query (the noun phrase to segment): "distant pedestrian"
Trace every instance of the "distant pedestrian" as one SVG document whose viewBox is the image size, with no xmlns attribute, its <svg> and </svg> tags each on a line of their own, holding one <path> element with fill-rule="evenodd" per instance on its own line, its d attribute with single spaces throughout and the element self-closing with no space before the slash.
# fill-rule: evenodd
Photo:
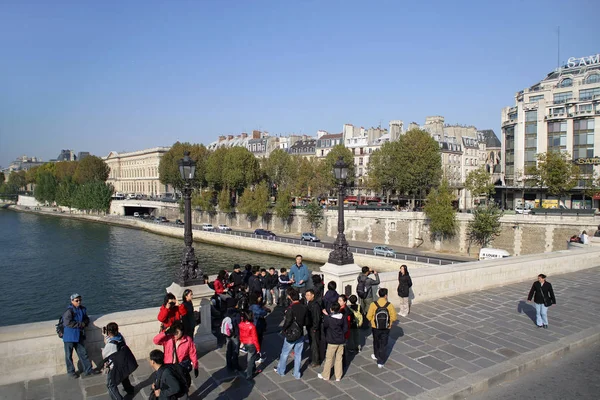
<svg viewBox="0 0 600 400">
<path fill-rule="evenodd" d="M 239 362 L 240 339 L 239 337 L 239 325 L 241 321 L 241 315 L 239 311 L 236 307 L 235 299 L 230 298 L 227 302 L 227 310 L 221 326 L 221 333 L 227 338 L 226 353 L 226 368 L 235 371 L 240 371 Z"/>
<path fill-rule="evenodd" d="M 378 273 L 367 266 L 363 266 L 361 272 L 357 278 L 357 284 L 356 293 L 361 302 L 361 305 L 364 310 L 368 310 L 371 304 L 374 300 L 374 288 L 380 284 L 380 279 Z M 374 279 L 369 277 L 374 274 Z"/>
<path fill-rule="evenodd" d="M 329 314 L 329 312 L 331 305 L 338 302 L 339 295 L 336 289 L 337 289 L 337 285 L 335 281 L 330 281 L 327 286 L 328 290 L 325 294 L 323 298 L 323 309 L 325 309 Z"/>
<path fill-rule="evenodd" d="M 100 373 L 96 370 L 94 370 L 90 361 L 84 344 L 85 340 L 85 329 L 89 324 L 89 318 L 87 314 L 87 309 L 82 304 L 82 296 L 76 293 L 70 296 L 71 303 L 63 314 L 62 318 L 64 328 L 63 337 L 66 366 L 68 375 L 73 378 L 78 378 L 79 374 L 75 370 L 72 357 L 73 350 L 75 350 L 84 369 L 85 375 L 94 375 Z"/>
<path fill-rule="evenodd" d="M 268 306 L 272 306 L 274 307 L 278 305 L 279 295 L 278 285 L 279 281 L 278 278 L 279 278 L 275 268 L 271 267 L 266 277 L 266 289 L 267 293 L 266 300 Z"/>
<path fill-rule="evenodd" d="M 277 367 L 274 368 L 276 373 L 281 376 L 285 375 L 287 363 L 287 358 L 291 351 L 294 351 L 294 369 L 293 376 L 297 379 L 301 379 L 301 374 L 300 370 L 301 366 L 302 354 L 304 343 L 304 327 L 308 325 L 308 311 L 306 306 L 300 302 L 299 292 L 293 288 L 289 288 L 286 294 L 292 304 L 286 309 L 282 331 L 284 338 L 282 349 Z"/>
<path fill-rule="evenodd" d="M 372 359 L 376 360 L 379 368 L 382 368 L 386 358 L 386 349 L 388 342 L 390 329 L 393 323 L 398 318 L 395 310 L 391 303 L 388 300 L 388 290 L 385 288 L 381 288 L 378 293 L 380 298 L 375 302 L 371 304 L 367 314 L 367 318 L 371 323 L 373 339 L 374 354 L 371 355 Z"/>
<path fill-rule="evenodd" d="M 220 296 L 221 300 L 224 301 L 229 297 L 229 289 L 234 285 L 229 282 L 226 270 L 220 270 L 217 277 L 213 283 L 214 287 L 215 293 Z"/>
<path fill-rule="evenodd" d="M 118 389 L 118 385 L 122 384 L 125 391 L 128 395 L 133 396 L 135 391 L 133 386 L 130 381 L 129 376 L 138 368 L 137 360 L 127 345 L 124 338 L 120 333 L 116 323 L 112 322 L 102 329 L 105 336 L 105 346 L 102 350 L 104 368 L 108 370 L 107 375 L 107 386 L 109 394 L 112 400 L 124 400 Z"/>
<path fill-rule="evenodd" d="M 241 321 L 239 325 L 240 337 L 240 341 L 244 348 L 247 355 L 247 367 L 245 377 L 248 381 L 254 379 L 257 357 L 261 350 L 255 326 L 253 323 L 253 317 L 251 312 L 245 311 L 241 311 Z"/>
<path fill-rule="evenodd" d="M 327 350 L 323 370 L 318 376 L 320 379 L 329 380 L 332 366 L 334 366 L 334 370 L 336 381 L 340 381 L 343 373 L 343 358 L 345 343 L 346 342 L 345 335 L 348 329 L 346 318 L 340 311 L 340 304 L 334 303 L 331 307 L 331 313 L 329 316 L 323 309 L 324 318 L 323 322 L 327 344 Z"/>
<path fill-rule="evenodd" d="M 556 303 L 556 300 L 552 286 L 546 279 L 546 275 L 539 273 L 537 281 L 533 283 L 532 287 L 529 293 L 527 301 L 529 302 L 533 299 L 536 311 L 536 324 L 538 328 L 548 328 L 547 308 Z"/>
<path fill-rule="evenodd" d="M 322 309 L 320 303 L 317 301 L 315 293 L 313 289 L 307 289 L 305 295 L 307 302 L 307 306 L 309 318 L 309 323 L 307 327 L 311 352 L 311 367 L 318 367 L 322 361 L 320 356 L 321 352 L 320 345 L 321 347 L 321 328 L 323 315 L 322 314 Z"/>
<path fill-rule="evenodd" d="M 287 296 L 287 290 L 290 286 L 290 279 L 286 268 L 280 268 L 280 274 L 278 278 L 279 283 L 278 285 L 280 305 L 285 308 L 289 307 Z"/>
<path fill-rule="evenodd" d="M 397 289 L 397 293 L 400 299 L 399 315 L 405 317 L 409 315 L 410 309 L 409 293 L 412 286 L 412 281 L 410 276 L 406 265 L 401 265 L 399 271 L 398 278 L 399 284 Z"/>
<path fill-rule="evenodd" d="M 160 308 L 159 313 L 157 319 L 161 322 L 161 326 L 160 330 L 163 331 L 169 328 L 175 321 L 180 321 L 187 312 L 186 306 L 182 304 L 178 304 L 176 297 L 171 293 L 167 293 L 164 298 L 163 304 Z"/>
<path fill-rule="evenodd" d="M 581 233 L 580 238 L 580 240 L 582 244 L 589 244 L 589 236 L 588 236 L 586 231 L 585 230 Z"/>
<path fill-rule="evenodd" d="M 183 333 L 183 325 L 179 322 L 175 322 L 167 331 L 161 332 L 153 338 L 154 344 L 163 346 L 165 363 L 170 364 L 178 364 L 189 374 L 193 369 L 195 377 L 198 377 L 198 367 L 197 350 L 193 339 Z"/>
<path fill-rule="evenodd" d="M 307 266 L 303 262 L 303 258 L 301 255 L 297 255 L 295 259 L 295 263 L 290 269 L 290 278 L 293 282 L 292 287 L 298 291 L 300 295 L 302 299 L 307 288 L 307 284 L 310 274 Z"/>
<path fill-rule="evenodd" d="M 182 296 L 182 304 L 186 310 L 186 314 L 182 317 L 181 321 L 183 322 L 184 334 L 193 338 L 196 324 L 195 316 L 193 306 L 193 292 L 189 289 L 185 289 Z"/>
</svg>

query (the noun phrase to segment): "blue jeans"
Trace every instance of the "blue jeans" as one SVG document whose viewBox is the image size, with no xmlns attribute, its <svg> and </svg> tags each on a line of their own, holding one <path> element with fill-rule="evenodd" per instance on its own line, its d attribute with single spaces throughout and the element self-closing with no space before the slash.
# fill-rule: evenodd
<svg viewBox="0 0 600 400">
<path fill-rule="evenodd" d="M 284 339 L 283 344 L 282 350 L 280 355 L 279 362 L 277 368 L 277 373 L 282 376 L 285 375 L 286 368 L 287 364 L 287 359 L 289 354 L 293 349 L 295 353 L 294 358 L 294 369 L 293 376 L 297 379 L 301 379 L 301 374 L 300 370 L 301 366 L 302 354 L 304 342 L 304 334 L 295 342 L 291 343 Z"/>
<path fill-rule="evenodd" d="M 273 304 L 274 306 L 278 305 L 279 301 L 279 291 L 278 287 L 273 289 L 267 289 L 267 297 L 266 299 L 267 303 Z"/>
<path fill-rule="evenodd" d="M 235 370 L 239 368 L 239 355 L 240 341 L 238 337 L 231 337 L 227 339 L 226 356 L 226 364 L 227 368 Z"/>
<path fill-rule="evenodd" d="M 89 360 L 87 352 L 82 340 L 78 343 L 64 342 L 65 358 L 67 370 L 67 374 L 75 374 L 75 369 L 72 357 L 74 348 L 82 364 L 85 373 L 89 375 L 92 371 L 92 366 Z"/>
<path fill-rule="evenodd" d="M 547 313 L 548 307 L 547 307 L 543 304 L 541 304 L 535 303 L 536 315 L 536 322 L 537 326 L 548 325 Z"/>
</svg>

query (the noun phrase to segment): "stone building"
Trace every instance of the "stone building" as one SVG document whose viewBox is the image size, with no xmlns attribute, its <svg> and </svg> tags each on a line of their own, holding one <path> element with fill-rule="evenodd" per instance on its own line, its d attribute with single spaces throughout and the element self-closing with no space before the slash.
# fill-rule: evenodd
<svg viewBox="0 0 600 400">
<path fill-rule="evenodd" d="M 316 139 L 308 137 L 309 136 L 304 135 L 302 139 L 297 141 L 290 146 L 288 150 L 289 154 L 295 156 L 301 156 L 307 158 L 312 158 L 316 156 Z"/>
<path fill-rule="evenodd" d="M 116 192 L 126 194 L 131 193 L 144 195 L 152 197 L 159 197 L 167 193 L 174 193 L 173 188 L 169 185 L 161 184 L 159 180 L 159 165 L 161 157 L 171 148 L 167 147 L 156 147 L 148 149 L 125 153 L 119 153 L 115 151 L 111 151 L 107 157 L 103 158 L 110 169 L 109 177 L 106 182 L 113 185 Z"/>
<path fill-rule="evenodd" d="M 325 131 L 318 131 L 317 136 L 316 150 L 316 154 L 318 158 L 323 158 L 327 156 L 333 147 L 337 145 L 342 144 L 343 140 L 343 133 L 335 134 L 330 134 Z"/>
</svg>

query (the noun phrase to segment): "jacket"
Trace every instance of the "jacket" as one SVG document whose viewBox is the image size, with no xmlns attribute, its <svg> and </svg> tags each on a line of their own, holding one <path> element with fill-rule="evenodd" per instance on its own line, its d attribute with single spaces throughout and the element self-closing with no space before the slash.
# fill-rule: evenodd
<svg viewBox="0 0 600 400">
<path fill-rule="evenodd" d="M 118 385 L 127 377 L 136 370 L 138 366 L 136 358 L 126 344 L 123 336 L 119 334 L 116 336 L 109 338 L 105 346 L 102 350 L 102 354 L 105 364 L 109 369 L 109 376 L 111 381 Z"/>
<path fill-rule="evenodd" d="M 85 334 L 84 329 L 89 323 L 89 318 L 87 314 L 87 310 L 85 306 L 75 307 L 71 304 L 64 313 L 62 317 L 63 319 L 64 330 L 63 337 L 63 342 L 68 343 L 77 343 L 85 339 Z"/>
<path fill-rule="evenodd" d="M 225 293 L 226 289 L 223 283 L 219 279 L 215 279 L 213 284 L 214 286 L 215 293 L 220 295 L 221 294 Z"/>
<path fill-rule="evenodd" d="M 153 338 L 153 342 L 157 345 L 163 345 L 164 349 L 164 362 L 167 364 L 175 363 L 175 360 L 179 363 L 187 359 L 191 360 L 194 370 L 198 368 L 197 350 L 194 342 L 191 337 L 184 335 L 178 342 L 176 348 L 177 360 L 174 359 L 174 350 L 176 338 L 172 335 L 168 335 L 164 332 L 161 332 Z"/>
<path fill-rule="evenodd" d="M 284 322 L 282 328 L 282 332 L 285 332 L 292 324 L 295 319 L 302 332 L 304 327 L 309 325 L 310 319 L 308 310 L 305 305 L 298 301 L 294 301 L 285 311 Z"/>
<path fill-rule="evenodd" d="M 335 314 L 324 316 L 323 324 L 325 331 L 325 339 L 328 344 L 343 344 L 347 341 L 345 336 L 348 331 L 348 327 L 346 319 L 342 313 Z"/>
<path fill-rule="evenodd" d="M 309 316 L 309 323 L 306 325 L 313 331 L 320 331 L 322 322 L 322 309 L 318 301 L 316 299 L 307 303 L 307 308 Z"/>
<path fill-rule="evenodd" d="M 248 321 L 239 323 L 239 337 L 242 344 L 255 345 L 256 351 L 260 353 L 260 346 L 256 329 L 255 325 Z"/>
<path fill-rule="evenodd" d="M 286 290 L 290 285 L 289 283 L 290 279 L 288 275 L 287 274 L 285 275 L 281 274 L 283 275 L 279 275 L 278 279 L 279 283 L 278 287 L 282 290 Z"/>
<path fill-rule="evenodd" d="M 319 282 L 319 283 L 313 285 L 313 289 L 315 293 L 315 301 L 317 301 L 321 306 L 323 303 L 324 290 L 325 286 L 323 282 Z"/>
<path fill-rule="evenodd" d="M 233 290 L 237 291 L 240 285 L 244 283 L 244 275 L 241 271 L 237 272 L 233 271 L 230 275 L 229 277 L 229 281 L 232 286 Z"/>
<path fill-rule="evenodd" d="M 241 316 L 239 311 L 235 308 L 229 308 L 228 310 L 227 308 L 226 316 L 231 318 L 232 324 L 232 329 L 233 327 L 232 337 L 238 337 L 239 339 L 239 325 L 241 321 Z"/>
<path fill-rule="evenodd" d="M 289 272 L 290 279 L 294 279 L 293 287 L 298 288 L 305 288 L 307 284 L 309 277 L 309 271 L 307 266 L 303 263 L 299 268 L 295 263 L 290 269 L 290 274 Z M 303 280 L 302 284 L 298 283 Z"/>
<path fill-rule="evenodd" d="M 379 285 L 380 283 L 379 275 L 377 274 L 373 274 L 375 275 L 375 279 L 370 278 L 366 275 L 361 273 L 357 278 L 357 281 L 360 282 L 364 281 L 365 288 L 366 298 L 374 298 L 373 287 Z"/>
<path fill-rule="evenodd" d="M 266 278 L 266 289 L 270 290 L 276 288 L 278 284 L 278 277 L 277 273 L 273 273 L 275 274 L 268 274 Z"/>
<path fill-rule="evenodd" d="M 340 309 L 340 313 L 342 313 L 344 317 L 347 322 L 347 328 L 348 328 L 344 335 L 346 340 L 350 337 L 350 331 L 354 317 L 354 315 L 347 305 L 346 307 Z"/>
<path fill-rule="evenodd" d="M 263 332 L 266 328 L 266 321 L 265 319 L 268 313 L 261 305 L 257 304 L 252 304 L 249 309 L 253 314 L 253 322 L 258 332 Z"/>
<path fill-rule="evenodd" d="M 254 275 L 250 276 L 250 277 L 248 281 L 249 293 L 261 293 L 262 296 L 262 288 L 260 280 L 258 276 Z"/>
<path fill-rule="evenodd" d="M 397 290 L 398 296 L 404 298 L 408 297 L 409 295 L 409 290 L 411 286 L 412 288 L 412 281 L 408 272 L 407 270 L 405 275 L 402 275 L 400 271 L 398 277 L 399 284 Z"/>
<path fill-rule="evenodd" d="M 334 290 L 328 290 L 325 294 L 323 298 L 323 308 L 328 312 L 329 312 L 331 305 L 337 302 L 338 302 L 339 294 Z"/>
<path fill-rule="evenodd" d="M 156 373 L 155 387 L 160 390 L 160 395 L 157 400 L 166 400 L 177 399 L 176 395 L 181 392 L 186 390 L 186 388 L 181 388 L 180 382 L 174 375 L 169 366 L 165 364 L 163 364 Z"/>
<path fill-rule="evenodd" d="M 552 285 L 547 281 L 544 282 L 544 285 L 541 285 L 539 281 L 533 282 L 533 284 L 528 296 L 529 301 L 533 299 L 535 303 L 540 304 L 545 304 L 547 303 L 543 300 L 546 299 L 550 300 L 549 304 L 556 304 L 556 299 L 553 292 Z"/>
<path fill-rule="evenodd" d="M 372 328 L 376 328 L 375 320 L 375 316 L 377 308 L 383 307 L 387 301 L 385 297 L 381 297 L 375 302 L 371 303 L 367 314 L 367 318 L 371 323 Z M 393 322 L 397 320 L 397 315 L 395 310 L 393 306 L 390 301 L 390 303 L 387 308 L 390 316 L 390 324 L 387 329 L 390 329 Z"/>
<path fill-rule="evenodd" d="M 169 327 L 176 321 L 181 320 L 182 316 L 186 315 L 187 310 L 184 304 L 180 304 L 179 306 L 175 306 L 167 309 L 164 305 L 160 307 L 159 313 L 157 318 L 163 325 L 164 330 Z"/>
<path fill-rule="evenodd" d="M 182 302 L 186 310 L 186 314 L 182 318 L 184 329 L 184 334 L 193 337 L 195 329 L 196 323 L 192 302 Z"/>
</svg>

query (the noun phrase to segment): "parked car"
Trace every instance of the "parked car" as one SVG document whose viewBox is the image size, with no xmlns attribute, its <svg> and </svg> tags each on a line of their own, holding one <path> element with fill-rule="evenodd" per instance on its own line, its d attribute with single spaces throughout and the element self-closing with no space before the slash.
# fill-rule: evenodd
<svg viewBox="0 0 600 400">
<path fill-rule="evenodd" d="M 162 223 L 163 221 L 162 222 L 161 217 L 157 216 L 154 217 L 154 222 L 157 223 Z"/>
<path fill-rule="evenodd" d="M 523 207 L 518 206 L 516 207 L 515 208 L 515 212 L 518 214 L 530 214 L 531 212 L 531 210 L 527 208 L 523 208 Z"/>
<path fill-rule="evenodd" d="M 133 217 L 138 218 L 140 218 L 140 213 L 138 212 L 134 212 Z"/>
<path fill-rule="evenodd" d="M 221 231 L 231 231 L 232 229 L 228 225 L 224 224 L 219 224 L 218 226 L 218 230 Z"/>
<path fill-rule="evenodd" d="M 214 231 L 214 226 L 212 224 L 208 224 L 204 223 L 206 224 L 202 224 L 202 230 L 205 231 Z"/>
<path fill-rule="evenodd" d="M 373 248 L 373 251 L 374 255 L 390 256 L 394 256 L 395 255 L 395 251 L 391 248 L 386 246 L 377 246 Z"/>
<path fill-rule="evenodd" d="M 160 222 L 166 223 L 169 222 L 167 218 L 163 216 L 161 216 L 160 218 L 159 216 Z"/>
<path fill-rule="evenodd" d="M 178 219 L 175 221 L 176 226 L 177 225 L 184 225 L 184 222 L 182 220 Z"/>
<path fill-rule="evenodd" d="M 150 217 L 148 213 L 144 213 L 142 216 L 143 219 L 149 219 Z"/>
<path fill-rule="evenodd" d="M 264 236 L 268 238 L 273 238 L 277 236 L 272 232 L 268 230 L 262 229 L 256 229 L 254 232 L 255 235 L 260 236 Z"/>
<path fill-rule="evenodd" d="M 304 232 L 306 233 L 302 233 L 300 240 L 305 241 L 316 242 L 320 242 L 320 239 L 314 235 L 315 234 L 308 232 Z"/>
</svg>

